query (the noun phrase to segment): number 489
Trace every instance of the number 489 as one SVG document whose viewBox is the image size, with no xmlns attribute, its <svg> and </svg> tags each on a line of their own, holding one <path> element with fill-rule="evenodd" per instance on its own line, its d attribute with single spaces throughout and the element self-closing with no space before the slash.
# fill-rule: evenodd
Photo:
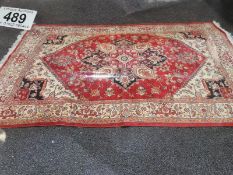
<svg viewBox="0 0 233 175">
<path fill-rule="evenodd" d="M 6 21 L 12 20 L 11 21 L 11 22 L 15 22 L 18 21 L 19 23 L 23 23 L 26 19 L 26 14 L 13 13 L 12 15 L 12 12 L 10 12 L 3 17 L 3 18 L 7 20 Z"/>
</svg>

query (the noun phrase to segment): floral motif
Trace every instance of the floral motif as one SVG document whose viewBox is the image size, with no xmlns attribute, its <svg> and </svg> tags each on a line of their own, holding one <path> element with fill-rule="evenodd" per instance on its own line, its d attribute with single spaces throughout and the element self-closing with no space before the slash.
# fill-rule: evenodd
<svg viewBox="0 0 233 175">
<path fill-rule="evenodd" d="M 204 81 L 204 86 L 206 86 L 206 87 L 209 91 L 209 93 L 207 97 L 210 98 L 222 97 L 227 98 L 233 98 L 233 93 L 232 89 L 227 85 L 229 84 L 227 84 L 225 79 L 221 79 L 217 80 L 204 80 L 203 83 Z"/>
<path fill-rule="evenodd" d="M 194 24 L 115 26 L 47 26 L 36 25 L 25 35 L 20 43 L 10 55 L 0 70 L 0 127 L 9 127 L 41 125 L 54 125 L 52 124 L 79 126 L 124 126 L 128 125 L 153 126 L 204 126 L 208 125 L 225 126 L 232 126 L 233 120 L 233 62 L 232 58 L 233 48 L 225 34 L 212 23 Z"/>
<path fill-rule="evenodd" d="M 78 97 L 80 93 L 83 94 L 86 99 L 95 100 L 99 99 L 104 100 L 115 98 L 115 99 L 148 98 L 165 98 L 167 93 L 171 95 L 175 93 L 200 67 L 206 59 L 203 55 L 198 53 L 177 40 L 145 34 L 120 34 L 118 35 L 102 35 L 86 39 L 72 44 L 59 51 L 42 58 L 50 68 L 60 79 L 64 84 L 68 84 L 70 89 Z M 150 92 L 153 86 L 158 86 L 160 90 L 155 93 L 144 95 L 142 95 L 142 91 L 135 93 L 136 89 L 140 89 L 144 82 L 145 81 L 152 85 L 144 87 L 146 91 Z M 107 95 L 102 92 L 109 88 L 110 85 L 118 95 Z M 93 89 L 97 89 L 100 91 L 99 95 L 89 95 L 89 92 Z M 86 87 L 87 94 L 85 94 L 83 87 Z M 173 76 L 175 74 L 179 74 L 179 77 Z M 158 79 L 158 77 L 162 78 L 163 80 Z"/>
<path fill-rule="evenodd" d="M 46 81 L 41 79 L 35 80 L 32 81 L 25 78 L 24 77 L 20 85 L 20 89 L 18 91 L 16 97 L 15 95 L 15 99 L 20 100 L 34 99 L 39 100 L 43 100 L 42 91 L 44 87 L 45 89 Z"/>
<path fill-rule="evenodd" d="M 55 34 L 47 36 L 46 42 L 42 44 L 62 44 L 64 40 L 65 37 L 67 37 L 67 35 L 58 35 Z"/>
</svg>

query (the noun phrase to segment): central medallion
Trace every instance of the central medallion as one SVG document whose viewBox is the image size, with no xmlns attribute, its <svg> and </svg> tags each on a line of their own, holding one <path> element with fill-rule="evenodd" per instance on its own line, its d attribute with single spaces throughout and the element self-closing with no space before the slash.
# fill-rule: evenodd
<svg viewBox="0 0 233 175">
<path fill-rule="evenodd" d="M 163 98 L 171 96 L 186 83 L 189 79 L 199 68 L 206 59 L 203 55 L 198 53 L 194 50 L 181 42 L 173 39 L 145 34 L 117 34 L 115 35 L 101 35 L 85 39 L 72 44 L 46 57 L 42 58 L 44 61 L 63 83 L 67 87 L 79 98 L 85 98 L 89 100 L 100 100 L 131 99 L 154 98 Z"/>
<path fill-rule="evenodd" d="M 126 63 L 132 60 L 132 58 L 128 56 L 120 56 L 119 55 L 118 60 L 124 63 Z"/>
</svg>

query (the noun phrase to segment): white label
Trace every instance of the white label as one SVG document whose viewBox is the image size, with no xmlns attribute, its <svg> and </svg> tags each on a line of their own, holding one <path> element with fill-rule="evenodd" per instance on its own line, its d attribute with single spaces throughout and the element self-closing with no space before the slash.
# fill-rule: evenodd
<svg viewBox="0 0 233 175">
<path fill-rule="evenodd" d="M 37 11 L 25 9 L 16 8 L 6 7 L 1 7 L 0 10 L 0 26 L 2 26 L 21 29 L 28 30 L 30 30 L 32 26 L 34 20 L 37 13 Z"/>
</svg>

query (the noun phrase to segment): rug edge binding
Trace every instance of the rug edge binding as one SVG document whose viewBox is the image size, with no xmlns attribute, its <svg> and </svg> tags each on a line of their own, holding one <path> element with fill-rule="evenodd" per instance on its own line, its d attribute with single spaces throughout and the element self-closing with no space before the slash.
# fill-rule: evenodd
<svg viewBox="0 0 233 175">
<path fill-rule="evenodd" d="M 213 21 L 213 24 L 219 29 L 226 34 L 226 35 L 228 39 L 232 45 L 233 47 L 233 34 L 232 34 L 223 28 L 221 27 L 220 23 L 219 23 L 215 21 Z"/>
<path fill-rule="evenodd" d="M 8 51 L 6 55 L 4 55 L 0 61 L 0 68 L 2 68 L 4 64 L 8 59 L 10 55 L 11 55 L 18 45 L 27 31 L 22 31 L 18 34 L 20 35 L 17 35 L 17 39 L 15 41 L 11 46 L 12 47 L 8 48 Z"/>
</svg>

